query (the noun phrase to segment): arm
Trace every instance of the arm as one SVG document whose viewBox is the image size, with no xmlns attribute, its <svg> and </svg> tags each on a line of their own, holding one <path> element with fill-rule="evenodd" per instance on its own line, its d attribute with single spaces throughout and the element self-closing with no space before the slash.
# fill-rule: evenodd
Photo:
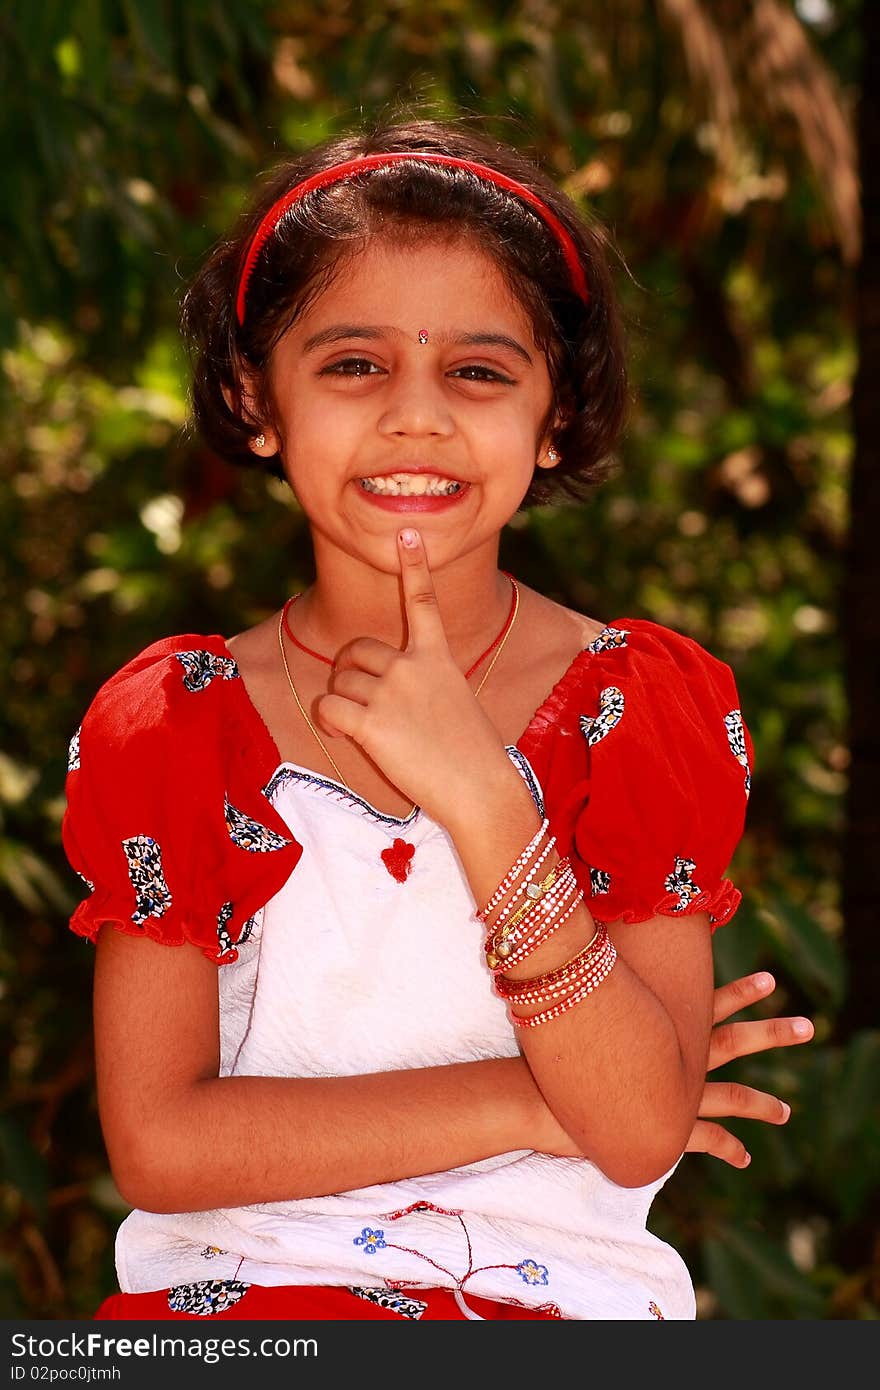
<svg viewBox="0 0 880 1390">
<path fill-rule="evenodd" d="M 112 1172 L 122 1196 L 133 1205 L 159 1212 L 201 1210 L 325 1194 L 445 1169 L 521 1148 L 573 1152 L 568 1137 L 560 1134 L 523 1059 L 511 1058 L 339 1078 L 219 1077 L 219 1019 L 217 969 L 194 945 L 170 946 L 122 934 L 105 924 L 99 932 L 95 970 L 94 1015 L 99 1112 Z"/>
<path fill-rule="evenodd" d="M 526 1061 L 517 1058 L 323 1081 L 260 1077 L 219 1078 L 217 968 L 194 946 L 170 947 L 103 928 L 98 939 L 95 985 L 95 1028 L 100 1115 L 114 1179 L 126 1201 L 150 1211 L 183 1211 L 310 1196 L 433 1171 L 520 1148 L 573 1156 L 581 1154 L 544 1102 Z M 715 990 L 715 1021 L 709 1055 L 710 1070 L 747 1054 L 806 1041 L 812 1030 L 807 1020 L 772 1019 L 727 1024 L 729 1016 L 770 991 L 750 977 Z M 711 1119 L 734 1115 L 784 1124 L 788 1112 L 777 1098 L 730 1083 L 706 1083 L 687 1150 L 711 1153 L 738 1167 L 748 1162 L 742 1143 Z M 806 1024 L 807 1034 L 794 1033 L 794 1023 Z"/>
<path fill-rule="evenodd" d="M 555 1020 L 520 1032 L 524 1054 L 550 1110 L 578 1148 L 621 1186 L 640 1186 L 660 1178 L 683 1153 L 696 1118 L 705 1076 L 712 1019 L 712 963 L 708 916 L 701 912 L 678 920 L 663 917 L 639 924 L 617 923 L 609 930 L 620 957 L 610 975 L 588 999 Z M 477 902 L 485 903 L 541 822 L 533 801 L 517 771 L 506 758 L 491 781 L 484 780 L 478 814 L 462 799 L 462 813 L 446 822 Z M 511 978 L 528 978 L 555 968 L 583 948 L 595 933 L 595 923 L 584 901 L 548 942 L 508 973 Z M 547 872 L 560 857 L 554 850 L 542 866 Z"/>
</svg>

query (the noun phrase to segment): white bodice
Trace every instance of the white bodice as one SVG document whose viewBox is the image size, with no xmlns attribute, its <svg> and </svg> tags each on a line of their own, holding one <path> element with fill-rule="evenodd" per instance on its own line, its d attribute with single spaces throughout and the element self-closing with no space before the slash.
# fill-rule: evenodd
<svg viewBox="0 0 880 1390">
<path fill-rule="evenodd" d="M 448 832 L 416 808 L 405 820 L 384 814 L 331 779 L 285 761 L 264 789 L 304 851 L 283 888 L 259 911 L 236 964 L 219 969 L 221 1074 L 299 1076 L 350 1075 L 517 1055 L 518 1040 L 484 962 L 473 896 Z M 133 1211 L 121 1225 L 117 1239 L 117 1270 L 122 1291 L 140 1292 L 207 1278 L 233 1278 L 263 1285 L 308 1284 L 443 1286 L 480 1296 L 536 1305 L 554 1303 L 567 1318 L 694 1318 L 692 1282 L 678 1254 L 644 1228 L 650 1203 L 666 1178 L 641 1189 L 621 1189 L 589 1162 L 520 1150 L 448 1171 L 329 1196 L 173 1215 Z M 380 855 L 399 839 L 414 847 L 409 873 L 402 882 L 393 877 Z M 518 748 L 507 749 L 543 814 L 543 793 L 531 767 Z"/>
</svg>

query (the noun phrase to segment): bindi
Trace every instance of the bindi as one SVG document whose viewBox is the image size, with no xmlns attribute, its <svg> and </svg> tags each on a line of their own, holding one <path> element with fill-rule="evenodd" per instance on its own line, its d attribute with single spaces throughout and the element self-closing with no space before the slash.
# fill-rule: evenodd
<svg viewBox="0 0 880 1390">
<path fill-rule="evenodd" d="M 418 342 L 422 345 L 426 345 L 428 342 L 428 331 L 424 328 L 419 330 L 418 335 Z"/>
</svg>

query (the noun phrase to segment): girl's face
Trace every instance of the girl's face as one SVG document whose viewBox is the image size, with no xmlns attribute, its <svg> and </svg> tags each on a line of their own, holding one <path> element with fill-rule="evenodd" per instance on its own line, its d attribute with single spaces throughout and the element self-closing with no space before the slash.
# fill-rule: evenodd
<svg viewBox="0 0 880 1390">
<path fill-rule="evenodd" d="M 538 436 L 554 396 L 544 355 L 536 346 L 527 310 L 512 296 L 494 262 L 468 239 L 405 248 L 384 240 L 355 255 L 278 344 L 268 365 L 274 420 L 261 453 L 280 451 L 286 476 L 309 521 L 318 563 L 338 550 L 389 574 L 400 572 L 396 534 L 408 523 L 420 529 L 432 569 L 485 547 L 495 563 L 499 533 L 521 503 L 538 461 L 547 467 L 547 440 Z M 439 479 L 465 484 L 454 504 L 419 510 L 404 500 L 393 508 L 377 504 L 361 480 L 427 469 Z"/>
</svg>

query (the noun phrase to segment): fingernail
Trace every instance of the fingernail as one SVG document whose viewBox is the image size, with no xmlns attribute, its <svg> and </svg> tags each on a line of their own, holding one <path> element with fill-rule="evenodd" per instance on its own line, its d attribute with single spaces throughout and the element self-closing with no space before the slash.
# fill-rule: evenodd
<svg viewBox="0 0 880 1390">
<path fill-rule="evenodd" d="M 783 1115 L 783 1122 L 787 1121 L 790 1116 L 791 1112 L 791 1107 L 788 1103 L 782 1102 L 784 1114 Z"/>
<path fill-rule="evenodd" d="M 403 545 L 409 548 L 415 547 L 418 541 L 418 534 L 415 530 L 407 528 L 400 532 L 400 539 Z"/>
<path fill-rule="evenodd" d="M 772 976 L 767 973 L 759 973 L 754 978 L 755 987 L 762 991 L 771 989 L 774 982 Z"/>
<path fill-rule="evenodd" d="M 743 1164 L 742 1166 L 745 1167 L 749 1165 L 751 1161 L 751 1155 L 747 1152 L 744 1157 Z"/>
<path fill-rule="evenodd" d="M 792 1026 L 793 1032 L 798 1036 L 807 1037 L 813 1034 L 813 1026 L 809 1020 L 802 1018 L 794 1020 Z"/>
</svg>

